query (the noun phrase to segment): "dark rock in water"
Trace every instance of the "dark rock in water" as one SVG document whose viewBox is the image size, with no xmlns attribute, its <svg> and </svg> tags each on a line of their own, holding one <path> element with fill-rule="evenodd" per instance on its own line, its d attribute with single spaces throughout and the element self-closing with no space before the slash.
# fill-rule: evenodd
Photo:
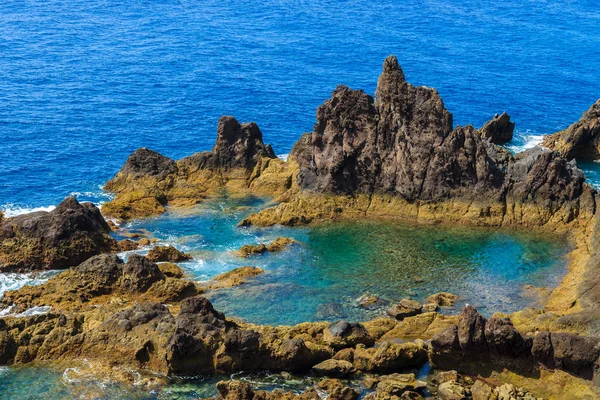
<svg viewBox="0 0 600 400">
<path fill-rule="evenodd" d="M 367 346 L 372 346 L 375 342 L 374 340 L 362 324 L 356 323 L 350 323 L 342 320 L 331 324 L 323 333 L 323 340 L 329 345 L 334 348 L 339 348 L 352 347 L 358 344 L 363 344 Z"/>
<path fill-rule="evenodd" d="M 319 305 L 315 314 L 315 317 L 320 320 L 325 320 L 329 319 L 329 320 L 337 318 L 345 318 L 347 315 L 342 304 L 334 302 L 322 304 Z"/>
<path fill-rule="evenodd" d="M 499 116 L 496 114 L 493 119 L 485 123 L 485 125 L 479 129 L 479 132 L 483 138 L 489 139 L 491 143 L 502 145 L 512 140 L 515 123 L 510 121 L 510 116 L 505 112 Z"/>
<path fill-rule="evenodd" d="M 152 248 L 146 256 L 150 261 L 157 262 L 178 262 L 190 260 L 192 259 L 192 256 L 177 249 L 172 246 L 157 246 Z"/>
<path fill-rule="evenodd" d="M 600 158 L 600 98 L 582 115 L 581 119 L 564 130 L 544 137 L 543 145 L 551 149 L 558 151 L 562 156 L 570 159 L 575 158 L 596 159 Z"/>
<path fill-rule="evenodd" d="M 333 92 L 332 97 L 317 109 L 317 121 L 312 136 L 312 157 L 308 156 L 308 146 L 304 136 L 294 153 L 300 156 L 297 160 L 301 168 L 299 179 L 302 189 L 318 192 L 349 193 L 380 193 L 398 195 L 410 200 L 422 199 L 433 200 L 443 198 L 462 186 L 479 186 L 500 188 L 503 180 L 502 173 L 487 154 L 486 145 L 473 127 L 452 128 L 452 115 L 446 110 L 437 90 L 423 87 L 415 87 L 407 83 L 395 57 L 391 56 L 385 60 L 382 74 L 379 78 L 375 100 L 363 92 L 340 86 Z"/>
<path fill-rule="evenodd" d="M 110 252 L 116 245 L 116 241 L 109 236 L 110 229 L 97 207 L 90 203 L 80 203 L 73 197 L 68 197 L 55 209 L 49 212 L 38 212 L 26 214 L 3 220 L 0 224 L 0 271 L 23 271 L 57 269 L 63 269 L 77 265 L 95 255 L 105 252 Z"/>
<path fill-rule="evenodd" d="M 422 304 L 414 300 L 407 299 L 403 299 L 397 304 L 388 309 L 387 313 L 398 320 L 401 320 L 407 317 L 413 316 L 422 313 Z"/>
</svg>

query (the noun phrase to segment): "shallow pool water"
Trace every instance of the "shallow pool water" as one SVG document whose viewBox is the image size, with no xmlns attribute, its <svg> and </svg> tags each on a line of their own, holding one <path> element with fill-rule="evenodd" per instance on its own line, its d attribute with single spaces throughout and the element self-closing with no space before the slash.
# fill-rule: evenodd
<svg viewBox="0 0 600 400">
<path fill-rule="evenodd" d="M 261 267 L 266 273 L 241 286 L 208 294 L 215 306 L 227 315 L 262 324 L 292 324 L 308 321 L 345 319 L 366 320 L 385 313 L 386 305 L 408 297 L 423 301 L 427 296 L 440 291 L 449 291 L 462 297 L 456 308 L 467 302 L 474 305 L 485 314 L 514 311 L 535 303 L 535 295 L 525 286 L 544 287 L 556 286 L 565 272 L 567 245 L 561 238 L 523 232 L 416 224 L 407 222 L 370 220 L 332 222 L 312 227 L 294 228 L 279 227 L 259 228 L 237 227 L 238 222 L 249 213 L 265 206 L 265 200 L 253 196 L 242 199 L 223 199 L 207 202 L 191 210 L 171 212 L 157 218 L 128 224 L 125 229 L 146 232 L 162 242 L 171 244 L 193 255 L 195 260 L 181 264 L 193 280 L 203 281 L 240 266 L 249 265 Z M 235 252 L 244 244 L 267 243 L 280 236 L 291 237 L 298 241 L 281 252 L 241 258 Z M 359 307 L 357 299 L 366 293 L 381 297 L 383 305 L 369 310 Z"/>
</svg>

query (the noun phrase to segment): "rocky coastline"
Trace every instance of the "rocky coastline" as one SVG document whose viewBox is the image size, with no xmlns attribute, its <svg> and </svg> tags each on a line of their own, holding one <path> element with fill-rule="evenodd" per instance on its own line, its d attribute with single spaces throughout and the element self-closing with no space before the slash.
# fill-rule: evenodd
<svg viewBox="0 0 600 400">
<path fill-rule="evenodd" d="M 0 300 L 0 308 L 12 310 L 10 316 L 0 317 L 0 365 L 75 364 L 85 357 L 99 373 L 114 376 L 117 365 L 145 373 L 148 384 L 162 384 L 169 375 L 217 374 L 260 370 L 311 375 L 316 386 L 303 394 L 261 392 L 240 381 L 218 383 L 219 399 L 316 399 L 326 392 L 330 399 L 357 399 L 360 394 L 343 379 L 359 378 L 370 399 L 416 399 L 431 395 L 442 399 L 599 398 L 600 336 L 600 218 L 597 214 L 597 194 L 572 159 L 578 157 L 597 158 L 600 121 L 598 102 L 567 130 L 546 137 L 544 145 L 513 155 L 500 145 L 511 139 L 515 124 L 505 112 L 479 128 L 453 125 L 452 117 L 435 89 L 411 86 L 394 56 L 386 58 L 374 96 L 340 85 L 318 110 L 314 131 L 301 136 L 286 161 L 277 158 L 255 123 L 240 123 L 232 117 L 222 117 L 218 123 L 216 144 L 211 152 L 196 153 L 177 162 L 149 149 L 137 149 L 104 188 L 116 195 L 100 209 L 68 197 L 53 211 L 0 219 L 0 272 L 67 269 L 44 284 L 6 292 Z M 332 220 L 372 217 L 496 227 L 518 227 L 566 234 L 573 245 L 568 271 L 559 286 L 553 290 L 542 309 L 530 309 L 486 319 L 470 306 L 451 316 L 438 313 L 436 304 L 397 303 L 389 316 L 369 321 L 308 322 L 295 326 L 261 326 L 230 319 L 215 309 L 203 293 L 233 286 L 264 272 L 256 267 L 244 266 L 203 285 L 189 281 L 175 264 L 191 257 L 174 248 L 154 247 L 146 257 L 131 255 L 126 262 L 112 253 L 136 248 L 140 242 L 116 242 L 103 215 L 123 221 L 159 215 L 169 207 L 188 207 L 226 192 L 232 196 L 251 193 L 271 196 L 276 204 L 242 220 L 239 226 L 306 225 Z M 242 257 L 282 250 L 294 241 L 281 237 L 272 243 L 240 248 Z M 437 371 L 433 379 L 423 383 L 414 374 L 428 363 Z M 22 317 L 15 315 L 37 307 L 47 307 L 47 313 Z M 450 293 L 431 297 L 445 302 Z"/>
</svg>

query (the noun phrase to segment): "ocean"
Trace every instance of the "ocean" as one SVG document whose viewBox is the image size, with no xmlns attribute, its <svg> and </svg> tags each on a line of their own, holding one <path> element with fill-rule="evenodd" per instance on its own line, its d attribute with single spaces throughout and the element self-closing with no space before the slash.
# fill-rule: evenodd
<svg viewBox="0 0 600 400">
<path fill-rule="evenodd" d="M 316 109 L 340 83 L 373 94 L 384 58 L 396 54 L 409 83 L 437 88 L 456 124 L 480 126 L 495 114 L 507 111 L 516 123 L 515 139 L 506 146 L 517 153 L 540 142 L 541 135 L 567 128 L 600 96 L 600 13 L 596 1 L 515 1 L 496 2 L 435 0 L 379 1 L 244 1 L 96 0 L 10 0 L 0 3 L 0 208 L 8 217 L 34 210 L 50 210 L 69 194 L 100 205 L 112 197 L 101 189 L 137 147 L 148 147 L 174 159 L 213 148 L 219 116 L 232 115 L 242 122 L 255 121 L 278 155 L 285 156 L 302 133 L 312 130 Z M 193 279 L 206 280 L 243 262 L 232 255 L 243 244 L 267 241 L 284 234 L 300 241 L 288 253 L 252 260 L 267 272 L 245 288 L 219 292 L 210 299 L 229 315 L 264 324 L 294 323 L 307 320 L 366 319 L 378 314 L 355 307 L 356 298 L 366 292 L 394 301 L 406 296 L 422 299 L 436 290 L 453 290 L 486 313 L 496 310 L 513 311 L 531 303 L 522 286 L 555 286 L 565 272 L 568 246 L 561 238 L 536 236 L 528 233 L 426 228 L 409 225 L 368 222 L 312 228 L 236 229 L 237 221 L 265 204 L 262 198 L 211 201 L 184 215 L 174 211 L 155 219 L 131 222 L 126 228 L 147 230 L 163 244 L 172 244 L 193 254 L 194 262 L 181 264 Z M 181 379 L 158 390 L 122 388 L 110 382 L 97 382 L 75 370 L 20 369 L 0 367 L 0 398 L 195 398 L 214 394 L 214 378 Z M 0 273 L 0 292 L 46 281 L 54 272 L 41 275 Z M 262 387 L 304 388 L 304 381 L 268 375 L 243 377 Z M 600 186 L 600 166 L 592 162 L 580 162 L 591 185 Z"/>
</svg>

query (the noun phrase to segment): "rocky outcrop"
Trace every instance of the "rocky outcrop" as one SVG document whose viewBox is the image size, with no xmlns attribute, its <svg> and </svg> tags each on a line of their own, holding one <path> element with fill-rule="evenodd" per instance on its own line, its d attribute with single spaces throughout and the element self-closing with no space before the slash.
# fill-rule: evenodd
<svg viewBox="0 0 600 400">
<path fill-rule="evenodd" d="M 243 266 L 224 273 L 217 276 L 203 285 L 208 290 L 213 290 L 233 287 L 238 286 L 255 277 L 264 273 L 264 270 L 258 267 L 250 266 Z"/>
<path fill-rule="evenodd" d="M 276 158 L 271 146 L 263 144 L 262 133 L 255 123 L 240 124 L 234 117 L 226 116 L 219 119 L 216 144 L 211 152 L 203 152 L 197 153 L 176 162 L 154 151 L 144 148 L 136 150 L 127 160 L 119 173 L 105 185 L 105 190 L 118 194 L 115 199 L 103 205 L 103 213 L 123 220 L 157 215 L 165 211 L 165 205 L 186 206 L 193 205 L 208 197 L 217 195 L 224 190 L 249 192 L 253 190 L 260 193 L 263 186 L 270 192 L 283 192 L 291 186 L 290 173 L 281 169 L 282 161 Z"/>
<path fill-rule="evenodd" d="M 40 211 L 5 219 L 0 222 L 0 271 L 23 271 L 57 269 L 64 269 L 78 264 L 95 255 L 112 250 L 116 245 L 116 241 L 109 236 L 110 229 L 98 209 L 91 203 L 80 203 L 73 197 L 68 197 L 53 210 L 49 212 Z"/>
<path fill-rule="evenodd" d="M 455 369 L 460 372 L 480 374 L 484 371 L 508 369 L 527 376 L 539 374 L 539 365 L 552 369 L 559 369 L 580 378 L 591 380 L 596 378 L 600 354 L 600 339 L 593 337 L 585 337 L 570 333 L 539 332 L 532 336 L 525 336 L 515 329 L 510 320 L 497 318 L 485 319 L 472 306 L 466 306 L 461 313 L 458 323 L 435 336 L 431 341 L 430 360 L 436 368 Z"/>
<path fill-rule="evenodd" d="M 249 216 L 241 225 L 304 224 L 318 220 L 344 217 L 353 218 L 366 215 L 410 217 L 498 226 L 503 225 L 543 226 L 552 221 L 561 226 L 579 218 L 589 220 L 595 211 L 595 191 L 584 183 L 584 176 L 574 163 L 568 162 L 557 153 L 538 147 L 514 156 L 504 149 L 485 139 L 470 125 L 453 128 L 452 118 L 436 90 L 424 87 L 415 87 L 408 83 L 395 57 L 391 56 L 385 60 L 374 98 L 361 91 L 339 86 L 332 95 L 317 111 L 317 120 L 312 134 L 301 137 L 289 157 L 299 165 L 298 189 L 279 205 Z M 486 126 L 485 131 L 501 130 L 500 118 Z"/>
<path fill-rule="evenodd" d="M 279 237 L 272 242 L 266 245 L 261 243 L 257 245 L 245 245 L 240 248 L 236 253 L 240 256 L 246 258 L 252 255 L 256 255 L 263 254 L 267 252 L 271 252 L 272 253 L 281 251 L 291 244 L 296 242 L 294 239 L 282 237 Z"/>
<path fill-rule="evenodd" d="M 512 140 L 515 123 L 510 121 L 510 116 L 505 112 L 498 116 L 497 113 L 493 119 L 485 123 L 479 130 L 480 135 L 484 138 L 489 140 L 492 143 L 500 145 L 504 144 Z"/>
<path fill-rule="evenodd" d="M 600 158 L 600 98 L 582 115 L 579 121 L 569 126 L 567 129 L 544 137 L 543 144 L 546 147 L 559 152 L 562 156 L 570 159 L 575 158 L 592 159 L 596 159 Z"/>
<path fill-rule="evenodd" d="M 150 250 L 146 256 L 147 259 L 154 262 L 178 262 L 191 260 L 192 256 L 179 250 L 172 246 L 155 246 Z"/>
</svg>

